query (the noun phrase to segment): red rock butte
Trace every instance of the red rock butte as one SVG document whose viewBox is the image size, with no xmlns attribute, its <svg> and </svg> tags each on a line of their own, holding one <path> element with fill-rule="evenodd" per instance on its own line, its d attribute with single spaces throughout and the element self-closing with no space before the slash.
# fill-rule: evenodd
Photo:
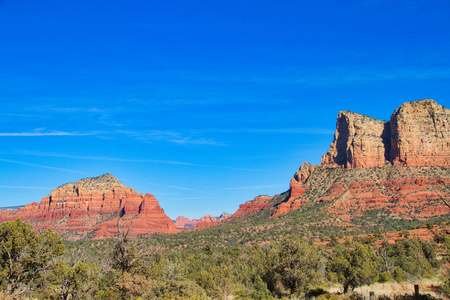
<svg viewBox="0 0 450 300">
<path fill-rule="evenodd" d="M 139 194 L 132 188 L 127 187 L 111 174 L 105 174 L 94 178 L 86 178 L 73 183 L 68 183 L 52 190 L 51 194 L 42 198 L 41 203 L 32 203 L 18 209 L 19 210 L 0 211 L 0 222 L 11 220 L 18 218 L 28 222 L 37 230 L 50 228 L 56 232 L 62 234 L 64 238 L 71 240 L 86 238 L 92 238 L 111 237 L 117 234 L 118 218 L 122 220 L 121 224 L 126 227 L 131 235 L 149 235 L 157 233 L 174 233 L 178 232 L 172 220 L 166 215 L 154 196 L 150 194 Z"/>
<path fill-rule="evenodd" d="M 406 166 L 426 167 L 433 166 L 450 167 L 450 110 L 438 104 L 432 100 L 427 99 L 413 102 L 406 102 L 393 113 L 388 123 L 362 115 L 350 112 L 339 112 L 337 120 L 336 131 L 329 150 L 322 158 L 322 165 L 328 166 L 339 166 L 347 168 L 361 168 L 382 167 L 387 164 Z"/>
<path fill-rule="evenodd" d="M 342 111 L 338 114 L 334 139 L 328 151 L 321 159 L 321 165 L 312 165 L 304 162 L 290 182 L 289 196 L 287 200 L 277 205 L 271 217 L 276 217 L 292 211 L 311 201 L 333 203 L 326 209 L 330 213 L 338 215 L 343 219 L 349 220 L 363 215 L 364 210 L 384 209 L 389 213 L 411 219 L 413 218 L 424 219 L 448 214 L 449 210 L 440 199 L 449 193 L 447 187 L 450 181 L 450 110 L 431 100 L 427 99 L 405 103 L 392 114 L 390 121 L 386 122 L 348 111 Z M 330 169 L 340 169 L 343 171 L 331 172 Z M 318 191 L 313 194 L 312 190 Z"/>
</svg>

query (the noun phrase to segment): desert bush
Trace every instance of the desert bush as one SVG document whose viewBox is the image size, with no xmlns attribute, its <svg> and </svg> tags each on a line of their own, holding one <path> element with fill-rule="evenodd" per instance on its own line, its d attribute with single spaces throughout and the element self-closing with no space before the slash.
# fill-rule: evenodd
<svg viewBox="0 0 450 300">
<path fill-rule="evenodd" d="M 379 278 L 379 274 L 377 270 L 375 261 L 376 259 L 376 255 L 374 250 L 371 246 L 357 243 L 349 243 L 347 246 L 343 245 L 336 247 L 328 261 L 327 266 L 328 278 L 332 281 L 338 282 L 342 284 L 345 293 L 359 286 L 376 282 Z"/>
</svg>

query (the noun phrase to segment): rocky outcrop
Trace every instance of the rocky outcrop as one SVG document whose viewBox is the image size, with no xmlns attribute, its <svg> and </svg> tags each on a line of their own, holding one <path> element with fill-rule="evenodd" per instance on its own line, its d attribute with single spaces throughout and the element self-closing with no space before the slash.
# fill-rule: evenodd
<svg viewBox="0 0 450 300">
<path fill-rule="evenodd" d="M 379 120 L 355 113 L 349 112 L 339 112 L 337 120 L 336 130 L 333 143 L 332 141 L 329 151 L 323 156 L 321 161 L 323 165 L 336 166 L 342 166 L 346 168 L 360 168 L 383 167 L 387 158 L 386 155 L 389 148 L 390 136 L 389 124 Z"/>
<path fill-rule="evenodd" d="M 391 161 L 394 165 L 411 166 L 437 166 L 450 167 L 450 110 L 438 104 L 432 100 L 423 100 L 419 101 L 405 103 L 394 112 L 390 120 L 391 134 L 391 142 L 392 146 L 390 150 Z"/>
<path fill-rule="evenodd" d="M 450 166 L 450 110 L 438 104 L 434 100 L 423 100 L 405 103 L 393 113 L 389 122 L 385 122 L 355 113 L 349 112 L 339 112 L 334 139 L 330 146 L 329 151 L 322 157 L 321 164 L 328 167 L 361 168 L 383 167 L 386 163 L 395 165 L 412 166 Z"/>
<path fill-rule="evenodd" d="M 292 179 L 291 179 L 289 191 L 289 197 L 286 202 L 283 202 L 276 206 L 275 210 L 271 215 L 271 219 L 282 215 L 296 209 L 302 205 L 308 202 L 308 199 L 299 200 L 309 188 L 308 180 L 316 168 L 317 167 L 305 162 L 301 166 Z"/>
<path fill-rule="evenodd" d="M 252 200 L 240 205 L 238 210 L 233 214 L 222 213 L 220 217 L 216 218 L 209 215 L 207 215 L 199 219 L 199 221 L 196 226 L 196 230 L 220 225 L 229 222 L 233 221 L 237 221 L 245 219 L 269 207 L 272 203 L 274 197 L 263 195 L 261 195 L 256 197 Z"/>
<path fill-rule="evenodd" d="M 437 193 L 450 178 L 449 170 L 434 169 L 430 167 L 450 167 L 450 110 L 429 99 L 405 103 L 393 113 L 389 122 L 385 122 L 352 112 L 339 112 L 337 120 L 335 135 L 328 152 L 321 158 L 321 165 L 313 166 L 305 162 L 291 180 L 288 199 L 276 206 L 271 217 L 277 217 L 294 210 L 311 201 L 325 202 L 329 200 L 332 204 L 326 210 L 331 213 L 342 216 L 347 221 L 364 214 L 365 210 L 382 209 L 394 215 L 415 215 L 419 219 L 434 217 L 448 213 L 448 208 L 443 206 Z M 341 179 L 327 183 L 328 170 L 337 168 L 341 176 L 349 176 L 354 181 L 346 182 Z M 365 181 L 353 174 L 365 174 Z M 343 170 L 358 170 L 362 171 L 348 172 Z M 311 191 L 323 191 L 321 195 Z M 383 175 L 373 176 L 381 172 Z"/>
<path fill-rule="evenodd" d="M 99 177 L 82 179 L 74 183 L 69 183 L 52 190 L 51 194 L 43 198 L 40 204 L 32 203 L 15 211 L 8 211 L 0 212 L 0 221 L 12 220 L 19 217 L 31 223 L 35 229 L 51 228 L 69 239 L 77 239 L 94 236 L 98 238 L 104 236 L 109 237 L 117 234 L 117 221 L 120 216 L 129 223 L 131 235 L 162 233 L 177 233 L 174 222 L 167 217 L 154 196 L 150 194 L 139 194 L 132 188 L 127 187 L 111 174 L 105 174 Z"/>
<path fill-rule="evenodd" d="M 219 217 L 215 217 L 210 215 L 206 215 L 200 218 L 197 223 L 195 228 L 196 230 L 210 227 L 219 225 L 229 221 L 232 215 L 225 212 L 223 212 Z"/>
</svg>

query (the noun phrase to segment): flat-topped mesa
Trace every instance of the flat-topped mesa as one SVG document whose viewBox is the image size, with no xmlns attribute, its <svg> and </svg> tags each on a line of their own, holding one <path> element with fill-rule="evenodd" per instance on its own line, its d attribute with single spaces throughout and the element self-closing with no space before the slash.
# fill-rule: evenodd
<svg viewBox="0 0 450 300">
<path fill-rule="evenodd" d="M 394 165 L 413 166 L 437 166 L 450 167 L 450 110 L 429 99 L 424 100 L 405 103 L 401 106 L 393 113 L 390 121 L 391 133 L 391 142 L 392 146 L 390 150 L 391 161 Z"/>
<path fill-rule="evenodd" d="M 385 122 L 352 112 L 339 112 L 337 120 L 336 131 L 328 152 L 322 157 L 321 164 L 327 167 L 334 167 L 339 166 L 350 169 L 359 168 L 383 167 L 387 162 L 394 165 L 413 166 L 450 166 L 450 110 L 438 104 L 432 100 L 427 99 L 418 101 L 406 102 L 393 113 L 389 122 Z"/>
</svg>

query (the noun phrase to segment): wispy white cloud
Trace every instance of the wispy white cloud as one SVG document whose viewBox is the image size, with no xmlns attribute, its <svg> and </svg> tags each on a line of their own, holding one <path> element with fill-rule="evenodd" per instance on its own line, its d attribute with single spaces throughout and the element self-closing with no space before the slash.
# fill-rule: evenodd
<svg viewBox="0 0 450 300">
<path fill-rule="evenodd" d="M 15 189 L 26 189 L 43 190 L 52 190 L 52 188 L 41 187 L 37 187 L 21 186 L 1 186 L 0 184 L 0 188 Z"/>
<path fill-rule="evenodd" d="M 161 186 L 169 188 L 177 189 L 186 191 L 190 191 L 194 192 L 207 194 L 214 195 L 218 195 L 218 194 L 207 191 L 203 191 L 190 188 L 180 187 L 179 186 L 167 185 L 151 182 L 147 182 L 147 184 Z"/>
<path fill-rule="evenodd" d="M 255 189 L 273 188 L 287 187 L 286 186 L 286 184 L 279 184 L 275 185 L 266 185 L 250 186 L 234 187 L 224 188 L 227 190 L 238 190 Z"/>
<path fill-rule="evenodd" d="M 39 128 L 33 131 L 23 132 L 0 132 L 0 137 L 38 137 L 61 136 L 92 136 L 96 135 L 100 137 L 109 137 L 117 135 L 125 135 L 132 138 L 146 142 L 160 141 L 182 145 L 200 145 L 221 146 L 225 146 L 225 144 L 216 140 L 193 136 L 185 135 L 179 132 L 173 131 L 156 130 L 142 131 L 126 131 L 120 130 L 108 132 L 104 131 L 73 132 L 65 131 L 45 131 L 45 129 Z"/>
<path fill-rule="evenodd" d="M 309 128 L 305 127 L 305 128 L 260 128 L 238 128 L 228 129 L 216 128 L 204 129 L 198 132 L 208 132 L 231 133 L 283 133 L 290 134 L 294 133 L 307 134 L 313 134 L 326 135 L 333 134 L 334 130 L 327 129 L 321 128 Z"/>
<path fill-rule="evenodd" d="M 50 166 L 36 164 L 19 161 L 4 159 L 0 158 L 0 161 L 16 164 L 24 165 L 34 167 L 49 169 L 67 172 L 80 174 L 91 175 L 92 177 L 92 174 L 84 172 L 77 171 L 68 169 L 61 168 Z"/>
<path fill-rule="evenodd" d="M 33 132 L 0 132 L 0 137 L 33 137 L 54 136 L 81 136 L 96 135 L 100 133 L 98 132 L 81 132 L 83 133 L 77 132 L 54 131 L 49 132 L 35 131 L 31 131 Z"/>
<path fill-rule="evenodd" d="M 110 157 L 98 156 L 84 156 L 70 155 L 58 153 L 46 152 L 42 152 L 26 150 L 18 151 L 4 153 L 6 152 L 0 152 L 1 153 L 11 155 L 11 154 L 18 155 L 38 156 L 49 157 L 56 157 L 72 159 L 88 160 L 109 161 L 123 162 L 138 163 L 148 163 L 165 164 L 180 165 L 197 167 L 214 168 L 227 169 L 231 170 L 244 171 L 251 171 L 260 172 L 265 170 L 257 169 L 242 168 L 234 167 L 213 165 L 201 164 L 188 162 L 176 161 L 153 159 L 131 159 Z"/>
<path fill-rule="evenodd" d="M 184 145 L 203 145 L 224 146 L 225 144 L 216 140 L 199 137 L 184 135 L 181 133 L 176 131 L 160 130 L 151 130 L 147 131 L 115 131 L 118 133 L 122 134 L 144 141 L 148 142 L 157 141 L 162 141 Z"/>
<path fill-rule="evenodd" d="M 150 159 L 128 159 L 111 157 L 97 156 L 82 156 L 62 154 L 58 153 L 46 152 L 30 151 L 26 150 L 24 151 L 20 151 L 15 153 L 22 155 L 38 156 L 51 157 L 56 157 L 74 159 L 88 160 L 111 161 L 123 162 L 140 163 L 151 163 L 170 164 L 179 165 L 196 166 L 200 166 L 202 165 L 187 162 L 175 161 L 164 160 Z"/>
</svg>

